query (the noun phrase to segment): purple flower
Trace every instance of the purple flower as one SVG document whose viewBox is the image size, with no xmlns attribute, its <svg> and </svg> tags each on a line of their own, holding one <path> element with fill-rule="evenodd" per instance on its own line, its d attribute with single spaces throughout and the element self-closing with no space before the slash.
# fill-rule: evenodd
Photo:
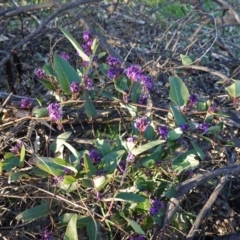
<svg viewBox="0 0 240 240">
<path fill-rule="evenodd" d="M 136 137 L 129 137 L 127 140 L 127 142 L 134 143 L 134 142 L 136 139 Z"/>
<path fill-rule="evenodd" d="M 38 67 L 35 71 L 36 76 L 41 79 L 42 79 L 46 78 L 46 74 L 43 69 L 39 68 Z"/>
<path fill-rule="evenodd" d="M 131 236 L 129 240 L 147 240 L 145 239 L 147 238 L 142 235 L 134 235 L 136 236 Z"/>
<path fill-rule="evenodd" d="M 134 162 L 133 161 L 135 157 L 135 155 L 133 155 L 130 151 L 127 156 L 126 161 L 130 162 Z"/>
<path fill-rule="evenodd" d="M 45 229 L 44 232 L 41 233 L 40 236 L 41 237 L 40 240 L 50 240 L 51 239 L 50 235 L 51 233 L 47 230 L 49 229 Z"/>
<path fill-rule="evenodd" d="M 93 164 L 98 164 L 101 160 L 102 157 L 98 150 L 94 149 L 90 151 L 88 155 L 89 157 L 93 162 Z"/>
<path fill-rule="evenodd" d="M 196 94 L 190 94 L 188 102 L 189 105 L 193 106 L 197 104 L 198 100 L 198 98 Z"/>
<path fill-rule="evenodd" d="M 21 108 L 27 108 L 31 107 L 32 103 L 31 103 L 30 99 L 26 98 L 23 98 L 21 101 Z"/>
<path fill-rule="evenodd" d="M 58 103 L 53 103 L 49 104 L 48 108 L 50 120 L 55 122 L 60 120 L 62 116 L 62 112 L 61 105 Z"/>
<path fill-rule="evenodd" d="M 138 104 L 145 105 L 147 105 L 148 95 L 146 94 L 140 94 L 138 101 Z"/>
<path fill-rule="evenodd" d="M 157 214 L 161 208 L 165 207 L 164 206 L 163 202 L 159 200 L 151 200 L 151 203 L 150 214 L 153 215 Z"/>
<path fill-rule="evenodd" d="M 90 91 L 91 89 L 92 91 L 93 86 L 93 82 L 89 77 L 85 76 L 83 79 L 84 81 L 84 85 L 86 89 Z"/>
<path fill-rule="evenodd" d="M 142 71 L 140 67 L 136 65 L 132 65 L 134 66 L 129 66 L 131 67 L 127 68 L 125 72 L 127 77 L 133 81 L 139 81 L 137 80 L 141 79 L 142 73 Z"/>
<path fill-rule="evenodd" d="M 62 52 L 60 55 L 61 58 L 67 60 L 67 62 L 70 58 L 69 54 L 65 52 Z"/>
<path fill-rule="evenodd" d="M 83 31 L 83 38 L 85 42 L 87 42 L 92 39 L 92 36 L 90 32 L 86 30 L 87 31 Z"/>
<path fill-rule="evenodd" d="M 146 87 L 149 91 L 151 89 L 153 84 L 153 80 L 150 76 L 146 75 L 142 75 L 141 78 L 141 84 L 146 86 Z"/>
<path fill-rule="evenodd" d="M 23 142 L 21 141 L 19 142 L 17 142 L 16 145 L 12 146 L 13 147 L 9 150 L 15 155 L 19 155 L 22 147 L 23 146 Z"/>
<path fill-rule="evenodd" d="M 89 46 L 89 47 L 91 51 L 91 47 L 93 43 L 93 40 L 90 40 L 86 42 L 86 45 Z"/>
<path fill-rule="evenodd" d="M 217 112 L 217 107 L 211 105 L 208 109 L 208 113 L 213 113 Z"/>
<path fill-rule="evenodd" d="M 200 123 L 198 127 L 198 129 L 202 131 L 203 132 L 207 131 L 208 127 L 209 129 L 209 124 L 204 122 L 205 123 Z"/>
<path fill-rule="evenodd" d="M 86 44 L 82 44 L 83 51 L 84 51 L 86 55 L 90 56 L 92 54 L 91 47 Z"/>
<path fill-rule="evenodd" d="M 81 87 L 80 87 L 78 82 L 72 82 L 70 85 L 70 91 L 73 93 L 79 93 L 81 91 Z"/>
<path fill-rule="evenodd" d="M 107 70 L 107 74 L 109 78 L 114 79 L 118 77 L 123 73 L 124 69 L 119 67 L 115 67 L 111 68 Z"/>
<path fill-rule="evenodd" d="M 111 66 L 119 67 L 121 64 L 120 60 L 117 58 L 112 56 L 108 56 L 107 59 L 107 64 Z"/>
<path fill-rule="evenodd" d="M 53 185 L 56 186 L 62 182 L 64 178 L 63 176 L 54 176 L 53 179 Z"/>
<path fill-rule="evenodd" d="M 169 131 L 169 129 L 165 126 L 160 126 L 158 129 L 158 131 L 159 135 L 165 139 L 167 138 Z"/>
<path fill-rule="evenodd" d="M 134 127 L 141 133 L 145 131 L 150 123 L 151 122 L 147 120 L 147 117 L 140 117 L 142 118 L 137 118 L 134 123 Z"/>
<path fill-rule="evenodd" d="M 187 124 L 181 124 L 180 127 L 183 132 L 187 131 L 189 129 L 189 125 Z"/>
<path fill-rule="evenodd" d="M 194 171 L 193 170 L 189 170 L 188 173 L 189 176 L 192 177 L 194 173 Z"/>
</svg>

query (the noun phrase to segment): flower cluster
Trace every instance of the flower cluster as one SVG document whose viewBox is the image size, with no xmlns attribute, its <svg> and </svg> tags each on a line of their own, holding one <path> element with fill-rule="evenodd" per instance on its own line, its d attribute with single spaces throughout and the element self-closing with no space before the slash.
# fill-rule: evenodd
<svg viewBox="0 0 240 240">
<path fill-rule="evenodd" d="M 138 81 L 150 91 L 153 85 L 153 79 L 149 76 L 144 74 L 142 70 L 139 66 L 135 65 L 133 65 L 131 66 L 125 70 L 125 73 L 126 75 L 132 82 L 137 81 Z"/>
<path fill-rule="evenodd" d="M 134 123 L 134 127 L 141 133 L 145 132 L 145 131 L 149 125 L 150 123 L 150 121 L 148 121 L 147 117 L 140 117 L 142 118 L 137 118 Z"/>
<path fill-rule="evenodd" d="M 205 123 L 201 123 L 198 125 L 198 129 L 203 132 L 207 131 L 208 127 L 209 129 L 209 124 L 204 122 Z"/>
<path fill-rule="evenodd" d="M 146 94 L 140 94 L 138 101 L 138 104 L 145 105 L 147 105 L 148 95 Z"/>
<path fill-rule="evenodd" d="M 111 67 L 113 68 L 109 68 L 107 71 L 107 74 L 109 78 L 114 79 L 120 76 L 124 71 L 124 69 L 120 67 Z"/>
<path fill-rule="evenodd" d="M 23 142 L 21 141 L 19 142 L 17 142 L 16 145 L 12 146 L 13 147 L 9 150 L 15 155 L 19 155 L 22 147 L 23 146 Z"/>
<path fill-rule="evenodd" d="M 145 238 L 144 236 L 139 234 L 140 235 L 131 236 L 129 240 L 146 240 L 146 236 Z"/>
<path fill-rule="evenodd" d="M 167 138 L 169 131 L 169 129 L 165 126 L 161 126 L 158 128 L 158 132 L 161 137 L 165 139 Z"/>
<path fill-rule="evenodd" d="M 81 91 L 81 87 L 80 87 L 79 83 L 74 81 L 74 83 L 73 81 L 70 85 L 70 91 L 73 93 L 79 93 Z"/>
<path fill-rule="evenodd" d="M 97 164 L 100 163 L 102 156 L 99 152 L 98 150 L 94 149 L 90 151 L 88 155 L 89 157 L 93 162 L 93 164 Z"/>
<path fill-rule="evenodd" d="M 36 76 L 41 79 L 42 79 L 46 78 L 46 74 L 42 68 L 37 68 L 35 71 Z"/>
<path fill-rule="evenodd" d="M 130 152 L 129 152 L 127 156 L 126 161 L 130 162 L 134 162 L 133 161 L 135 157 L 135 155 Z"/>
<path fill-rule="evenodd" d="M 40 240 L 50 240 L 51 238 L 50 233 L 47 228 L 46 230 L 45 228 L 44 232 L 41 233 L 40 236 L 41 237 Z"/>
<path fill-rule="evenodd" d="M 152 215 L 154 215 L 158 213 L 160 209 L 162 209 L 164 206 L 163 202 L 159 200 L 151 200 L 151 204 L 150 213 Z"/>
<path fill-rule="evenodd" d="M 25 98 L 24 97 L 21 101 L 21 108 L 30 108 L 32 104 L 30 100 L 31 99 Z"/>
<path fill-rule="evenodd" d="M 108 56 L 107 59 L 107 64 L 111 66 L 118 67 L 120 67 L 121 63 L 119 59 L 115 57 L 111 56 Z"/>
<path fill-rule="evenodd" d="M 61 120 L 62 115 L 62 111 L 61 106 L 59 103 L 51 103 L 51 105 L 50 103 L 48 107 L 49 115 L 49 116 L 51 120 L 52 121 L 56 122 Z"/>
<path fill-rule="evenodd" d="M 93 86 L 93 82 L 92 79 L 91 79 L 87 76 L 86 75 L 83 79 L 83 81 L 85 89 L 90 90 L 88 91 L 92 90 Z"/>
<path fill-rule="evenodd" d="M 189 125 L 187 124 L 181 124 L 180 127 L 183 132 L 187 131 L 189 129 Z"/>
<path fill-rule="evenodd" d="M 62 182 L 64 178 L 64 176 L 54 176 L 53 179 L 53 185 L 56 186 Z"/>
<path fill-rule="evenodd" d="M 193 106 L 195 106 L 197 104 L 198 100 L 198 98 L 196 94 L 190 94 L 188 102 L 188 105 Z"/>
<path fill-rule="evenodd" d="M 93 39 L 91 33 L 88 31 L 84 31 L 83 34 L 84 44 L 82 44 L 82 47 L 86 55 L 90 56 L 92 53 L 91 47 L 93 43 Z"/>
<path fill-rule="evenodd" d="M 60 55 L 61 59 L 62 57 L 63 59 L 68 61 L 70 58 L 69 54 L 65 52 L 62 52 Z"/>
</svg>

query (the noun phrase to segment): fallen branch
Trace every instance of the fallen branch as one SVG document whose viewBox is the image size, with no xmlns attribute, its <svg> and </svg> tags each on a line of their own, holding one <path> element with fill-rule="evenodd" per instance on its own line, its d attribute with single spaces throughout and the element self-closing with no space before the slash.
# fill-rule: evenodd
<svg viewBox="0 0 240 240">
<path fill-rule="evenodd" d="M 166 230 L 168 225 L 171 223 L 173 217 L 177 211 L 181 200 L 183 196 L 191 190 L 204 183 L 211 179 L 212 179 L 220 175 L 227 175 L 227 174 L 240 172 L 240 164 L 236 164 L 218 169 L 212 172 L 206 173 L 200 176 L 195 177 L 178 184 L 175 189 L 175 197 L 170 199 L 170 200 L 166 207 L 166 211 L 165 216 L 162 227 L 156 230 L 154 234 L 153 239 L 162 239 L 162 237 Z"/>
</svg>

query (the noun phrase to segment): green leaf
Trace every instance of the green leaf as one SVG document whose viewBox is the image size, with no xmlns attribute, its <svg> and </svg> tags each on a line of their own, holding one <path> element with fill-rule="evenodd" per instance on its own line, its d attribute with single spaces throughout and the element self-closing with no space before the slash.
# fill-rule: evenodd
<svg viewBox="0 0 240 240">
<path fill-rule="evenodd" d="M 169 96 L 171 101 L 175 103 L 176 105 L 181 106 L 186 105 L 187 102 L 189 98 L 189 94 L 188 90 L 186 86 L 182 80 L 181 78 L 174 76 L 176 77 L 169 77 L 170 87 L 170 91 Z"/>
<path fill-rule="evenodd" d="M 115 201 L 122 201 L 137 202 L 144 202 L 146 198 L 137 194 L 133 193 L 123 192 L 119 192 L 121 193 L 118 193 L 115 199 L 118 199 Z"/>
<path fill-rule="evenodd" d="M 98 54 L 98 60 L 105 56 L 106 54 L 106 52 L 102 52 Z"/>
<path fill-rule="evenodd" d="M 56 73 L 55 73 L 53 68 L 52 68 L 51 64 L 47 63 L 43 66 L 43 69 L 47 76 L 55 76 L 56 78 Z"/>
<path fill-rule="evenodd" d="M 36 166 L 40 168 L 42 170 L 50 174 L 51 175 L 56 176 L 60 176 L 64 174 L 64 168 L 61 166 L 55 163 L 54 164 L 54 159 L 49 157 L 43 157 L 35 156 L 33 159 L 33 161 L 35 161 Z"/>
<path fill-rule="evenodd" d="M 107 143 L 108 142 L 104 139 L 101 139 L 97 138 L 94 143 L 94 145 L 100 152 L 103 156 L 107 155 L 107 154 L 111 153 L 112 149 L 111 151 L 111 145 Z"/>
<path fill-rule="evenodd" d="M 67 176 L 64 176 L 63 181 L 64 184 L 68 185 L 72 184 L 76 182 L 76 180 L 73 176 L 69 175 L 65 175 Z"/>
<path fill-rule="evenodd" d="M 144 202 L 140 202 L 136 204 L 138 205 L 135 207 L 139 210 L 143 210 L 145 213 L 147 211 L 148 213 L 151 206 L 150 200 L 147 198 L 146 197 Z"/>
<path fill-rule="evenodd" d="M 153 218 L 150 216 L 148 216 L 144 218 L 141 224 L 141 228 L 144 230 L 148 230 L 149 229 L 153 226 L 154 222 Z"/>
<path fill-rule="evenodd" d="M 93 103 L 89 101 L 86 101 L 84 105 L 84 108 L 86 113 L 89 118 L 94 118 L 98 115 L 97 114 L 95 107 Z"/>
<path fill-rule="evenodd" d="M 80 83 L 81 81 L 80 77 L 77 72 L 70 64 L 68 61 L 60 57 L 59 55 L 55 54 L 54 57 L 54 68 L 56 72 L 58 79 L 59 84 L 60 82 L 61 88 L 66 94 L 71 95 L 70 86 L 70 84 L 74 81 Z"/>
<path fill-rule="evenodd" d="M 49 205 L 47 204 L 42 204 L 38 206 L 36 206 L 25 211 L 19 214 L 14 218 L 19 221 L 19 220 L 23 220 L 25 222 L 32 221 L 30 220 L 35 220 L 42 217 L 47 216 L 50 212 Z"/>
<path fill-rule="evenodd" d="M 73 214 L 68 224 L 65 234 L 63 239 L 66 240 L 78 240 L 77 227 L 77 216 L 78 218 L 77 214 Z"/>
<path fill-rule="evenodd" d="M 165 142 L 165 140 L 154 140 L 156 141 L 152 141 L 144 145 L 141 145 L 136 148 L 132 150 L 132 154 L 136 156 L 152 148 L 161 144 Z"/>
<path fill-rule="evenodd" d="M 84 155 L 84 165 L 87 176 L 90 178 L 94 175 L 96 174 L 96 169 L 93 164 L 92 161 L 86 153 Z"/>
<path fill-rule="evenodd" d="M 99 227 L 97 222 L 92 220 L 92 221 L 87 224 L 87 229 L 89 240 L 95 240 L 100 239 L 100 237 L 98 233 L 99 229 L 98 231 Z"/>
<path fill-rule="evenodd" d="M 233 79 L 234 83 L 227 87 L 225 87 L 225 88 L 229 95 L 235 99 L 240 96 L 240 81 L 238 80 L 234 80 Z"/>
<path fill-rule="evenodd" d="M 131 97 L 132 102 L 137 103 L 139 98 L 140 94 L 142 94 L 142 86 L 140 82 L 136 81 L 137 82 L 134 82 L 132 86 Z"/>
<path fill-rule="evenodd" d="M 25 155 L 26 150 L 24 145 L 22 145 L 20 155 L 20 161 L 19 166 L 23 166 L 24 165 Z"/>
<path fill-rule="evenodd" d="M 56 89 L 56 88 L 50 81 L 42 79 L 37 80 L 44 85 L 43 86 L 47 88 L 49 90 L 55 91 Z"/>
<path fill-rule="evenodd" d="M 179 127 L 177 128 L 176 128 L 172 130 L 169 131 L 168 135 L 167 140 L 172 141 L 174 141 L 178 139 L 182 136 L 183 133 L 181 128 Z"/>
<path fill-rule="evenodd" d="M 11 174 L 10 175 L 8 181 L 9 184 L 13 182 L 16 182 L 22 179 L 23 178 L 30 178 L 30 176 L 24 172 L 15 172 Z"/>
<path fill-rule="evenodd" d="M 125 152 L 125 150 L 117 150 L 119 151 L 112 152 L 108 154 L 102 158 L 101 163 L 102 163 L 104 167 L 104 171 L 108 173 L 112 173 L 117 167 L 118 160 L 119 162 L 121 158 Z"/>
<path fill-rule="evenodd" d="M 197 145 L 193 142 L 191 142 L 191 143 L 196 151 L 197 154 L 201 160 L 204 160 L 206 156 L 206 155 L 198 145 Z"/>
<path fill-rule="evenodd" d="M 175 121 L 175 122 L 178 127 L 183 124 L 186 124 L 186 120 L 185 119 L 180 112 L 176 109 L 174 105 L 170 103 L 170 107 L 174 117 Z"/>
<path fill-rule="evenodd" d="M 3 170 L 8 171 L 13 170 L 11 169 L 17 166 L 19 166 L 20 161 L 19 157 L 16 156 L 12 153 L 6 153 L 4 156 L 4 160 L 2 161 L 0 161 L 0 169 Z"/>
<path fill-rule="evenodd" d="M 90 58 L 86 55 L 81 47 L 71 34 L 70 35 L 69 31 L 62 28 L 59 29 L 63 32 L 63 34 L 66 36 L 73 46 L 77 51 L 80 57 L 85 61 L 89 62 L 90 60 Z"/>
<path fill-rule="evenodd" d="M 40 117 L 38 118 L 45 116 L 46 116 L 50 113 L 48 113 L 48 109 L 45 107 L 41 108 L 38 108 L 34 109 L 32 113 L 35 117 Z"/>
<path fill-rule="evenodd" d="M 70 220 L 74 214 L 75 213 L 66 213 L 62 215 L 59 218 L 59 222 L 57 223 L 57 227 L 62 227 L 67 226 Z M 77 216 L 77 228 L 88 226 L 86 225 L 92 221 L 92 218 L 88 216 L 78 215 Z"/>
<path fill-rule="evenodd" d="M 50 145 L 50 150 L 51 150 L 55 153 L 57 153 L 62 146 L 68 139 L 70 137 L 72 133 L 70 132 L 65 132 L 59 135 L 58 136 Z"/>
<path fill-rule="evenodd" d="M 186 171 L 194 169 L 198 167 L 199 163 L 199 161 L 195 159 L 196 155 L 196 151 L 195 150 L 191 150 L 187 152 L 180 155 L 176 158 L 174 160 L 172 164 L 173 169 L 178 172 Z"/>
<path fill-rule="evenodd" d="M 98 191 L 99 191 L 105 186 L 107 182 L 105 176 L 98 176 L 100 177 L 95 177 L 93 180 L 95 187 L 97 190 Z"/>
<path fill-rule="evenodd" d="M 129 225 L 133 228 L 135 232 L 142 235 L 146 235 L 145 233 L 138 224 L 134 221 L 126 217 L 122 211 L 120 214 L 120 216 L 121 216 L 127 221 Z"/>
<path fill-rule="evenodd" d="M 190 65 L 192 64 L 192 60 L 189 56 L 180 54 L 181 60 L 182 60 L 182 64 L 185 66 Z"/>
<path fill-rule="evenodd" d="M 119 92 L 123 94 L 126 94 L 126 89 L 127 91 L 129 87 L 128 86 L 128 80 L 124 75 L 123 77 L 115 79 L 114 83 L 115 89 Z"/>
<path fill-rule="evenodd" d="M 75 168 L 68 163 L 66 162 L 67 161 L 60 158 L 56 158 L 52 161 L 55 161 L 53 162 L 59 165 L 63 167 L 61 168 L 65 168 L 75 173 L 76 175 L 78 171 L 75 169 L 77 168 Z"/>
</svg>

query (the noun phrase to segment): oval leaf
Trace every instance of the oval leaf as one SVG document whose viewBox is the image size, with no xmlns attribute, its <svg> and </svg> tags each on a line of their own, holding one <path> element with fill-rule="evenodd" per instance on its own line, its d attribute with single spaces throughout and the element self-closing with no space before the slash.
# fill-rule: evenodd
<svg viewBox="0 0 240 240">
<path fill-rule="evenodd" d="M 77 227 L 77 218 L 78 218 L 77 214 L 73 214 L 68 224 L 65 234 L 63 239 L 66 240 L 78 240 Z"/>
<path fill-rule="evenodd" d="M 72 82 L 74 81 L 80 83 L 80 77 L 77 72 L 70 64 L 68 61 L 60 57 L 59 55 L 55 54 L 54 57 L 54 68 L 56 72 L 58 81 L 60 84 L 62 89 L 66 94 L 71 95 L 71 92 L 69 87 Z"/>
<path fill-rule="evenodd" d="M 21 213 L 16 216 L 16 220 L 23 220 L 25 222 L 33 220 L 46 216 L 50 213 L 49 205 L 47 204 L 43 204 L 29 209 Z"/>
<path fill-rule="evenodd" d="M 176 77 L 169 77 L 170 89 L 169 98 L 170 96 L 171 101 L 175 103 L 176 105 L 181 106 L 186 105 L 187 102 L 189 98 L 189 94 L 188 90 L 186 86 L 182 80 L 181 78 L 174 76 Z"/>
</svg>

